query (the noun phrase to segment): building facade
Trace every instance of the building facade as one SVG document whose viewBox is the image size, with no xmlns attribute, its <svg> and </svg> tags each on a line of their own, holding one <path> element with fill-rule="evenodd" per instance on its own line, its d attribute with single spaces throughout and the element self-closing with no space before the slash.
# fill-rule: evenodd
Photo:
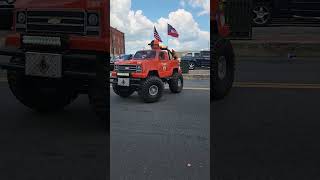
<svg viewBox="0 0 320 180">
<path fill-rule="evenodd" d="M 116 29 L 117 28 L 110 27 L 110 38 L 111 36 L 110 43 L 110 53 L 112 57 L 115 56 L 122 55 L 120 54 L 125 54 L 125 37 L 124 33 Z"/>
</svg>

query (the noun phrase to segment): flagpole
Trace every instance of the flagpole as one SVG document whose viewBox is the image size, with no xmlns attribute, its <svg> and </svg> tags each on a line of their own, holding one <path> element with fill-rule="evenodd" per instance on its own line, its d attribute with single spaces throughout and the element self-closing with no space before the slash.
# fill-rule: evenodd
<svg viewBox="0 0 320 180">
<path fill-rule="evenodd" d="M 169 48 L 169 41 L 168 28 L 168 22 L 167 24 L 167 48 Z"/>
</svg>

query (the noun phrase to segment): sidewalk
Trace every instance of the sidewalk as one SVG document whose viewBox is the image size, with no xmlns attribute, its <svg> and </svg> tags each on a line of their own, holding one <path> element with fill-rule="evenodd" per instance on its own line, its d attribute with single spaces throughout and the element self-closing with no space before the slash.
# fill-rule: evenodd
<svg viewBox="0 0 320 180">
<path fill-rule="evenodd" d="M 205 69 L 203 70 L 189 70 L 189 73 L 187 74 L 183 74 L 184 79 L 187 80 L 205 80 L 210 79 L 210 71 L 209 69 Z"/>
<path fill-rule="evenodd" d="M 233 48 L 234 46 L 236 56 L 239 57 L 287 57 L 289 54 L 293 54 L 298 57 L 320 57 L 320 27 L 261 27 L 259 28 L 253 28 L 253 35 L 252 40 L 232 40 Z"/>
</svg>

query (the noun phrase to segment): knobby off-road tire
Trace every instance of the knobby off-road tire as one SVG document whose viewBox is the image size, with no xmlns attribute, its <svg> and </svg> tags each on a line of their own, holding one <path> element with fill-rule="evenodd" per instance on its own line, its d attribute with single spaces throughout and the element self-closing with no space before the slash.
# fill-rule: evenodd
<svg viewBox="0 0 320 180">
<path fill-rule="evenodd" d="M 63 79 L 56 80 L 50 79 L 38 78 L 29 76 L 25 76 L 23 72 L 9 71 L 7 73 L 7 78 L 9 86 L 11 91 L 14 95 L 21 103 L 30 108 L 40 112 L 52 112 L 56 111 L 61 110 L 66 106 L 76 99 L 78 95 L 71 85 L 70 81 Z"/>
<path fill-rule="evenodd" d="M 162 96 L 164 87 L 164 85 L 162 81 L 159 77 L 155 76 L 150 76 L 143 82 L 142 82 L 141 86 L 138 91 L 139 96 L 141 97 L 144 102 L 149 103 L 155 102 L 159 100 Z"/>
<path fill-rule="evenodd" d="M 217 38 L 212 42 L 211 47 L 212 51 L 211 52 L 211 59 L 212 57 L 211 66 L 211 75 L 212 73 L 211 82 L 211 100 L 216 100 L 221 99 L 226 96 L 229 92 L 232 86 L 234 79 L 234 71 L 235 67 L 234 63 L 234 53 L 233 48 L 229 40 L 228 40 L 221 38 Z"/>
<path fill-rule="evenodd" d="M 113 91 L 119 96 L 125 98 L 126 98 L 132 95 L 135 91 L 133 88 L 129 87 L 123 87 L 116 85 L 118 84 L 113 84 L 112 87 L 113 87 Z"/>
<path fill-rule="evenodd" d="M 182 74 L 180 74 L 176 72 L 175 72 L 172 77 L 169 81 L 168 84 L 169 84 L 169 88 L 172 93 L 180 93 L 182 91 L 183 87 L 183 78 Z"/>
</svg>

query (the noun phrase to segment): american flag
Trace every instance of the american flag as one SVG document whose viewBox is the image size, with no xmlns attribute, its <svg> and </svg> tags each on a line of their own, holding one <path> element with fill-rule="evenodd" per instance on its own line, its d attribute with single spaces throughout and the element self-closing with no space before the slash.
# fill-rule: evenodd
<svg viewBox="0 0 320 180">
<path fill-rule="evenodd" d="M 161 38 L 157 31 L 155 27 L 154 28 L 154 38 L 160 42 L 162 42 Z"/>
</svg>

